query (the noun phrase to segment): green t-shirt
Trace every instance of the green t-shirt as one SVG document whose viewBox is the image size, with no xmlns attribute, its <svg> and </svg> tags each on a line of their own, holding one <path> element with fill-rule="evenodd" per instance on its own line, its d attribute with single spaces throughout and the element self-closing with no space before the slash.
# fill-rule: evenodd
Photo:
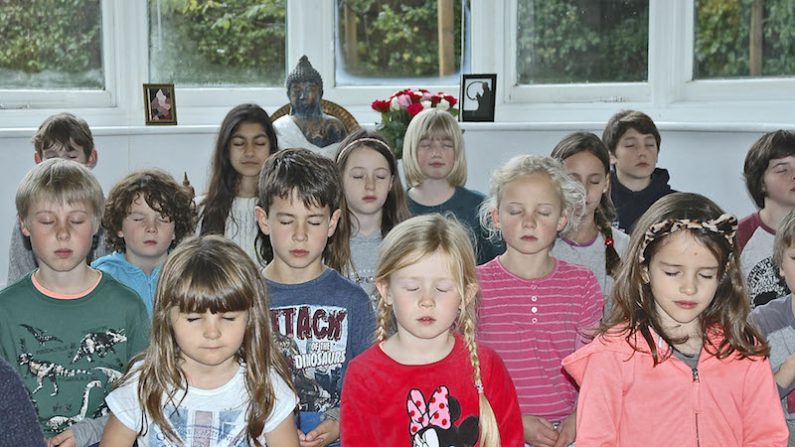
<svg viewBox="0 0 795 447">
<path fill-rule="evenodd" d="M 113 381 L 125 371 L 130 358 L 145 349 L 148 343 L 149 321 L 144 303 L 135 292 L 104 274 L 96 287 L 83 297 L 72 299 L 57 299 L 44 294 L 34 287 L 30 274 L 0 292 L 0 355 L 16 368 L 23 380 L 32 400 L 45 435 L 49 437 L 62 431 L 80 420 L 99 416 L 105 412 L 104 398 L 111 390 Z"/>
</svg>

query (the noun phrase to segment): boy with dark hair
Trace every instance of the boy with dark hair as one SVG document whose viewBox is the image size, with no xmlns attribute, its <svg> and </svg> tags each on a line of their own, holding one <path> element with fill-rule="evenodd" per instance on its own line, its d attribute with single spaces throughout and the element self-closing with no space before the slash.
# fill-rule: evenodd
<svg viewBox="0 0 795 447">
<path fill-rule="evenodd" d="M 795 132 L 784 130 L 778 130 L 765 134 L 752 145 L 746 156 L 744 164 L 744 177 L 748 191 L 759 210 L 744 218 L 739 222 L 737 235 L 739 247 L 741 251 L 741 265 L 748 288 L 752 307 L 788 294 L 790 290 L 772 261 L 776 232 L 782 220 L 795 206 Z"/>
<path fill-rule="evenodd" d="M 605 127 L 602 138 L 609 151 L 613 169 L 610 176 L 611 198 L 617 210 L 618 228 L 630 235 L 636 221 L 652 204 L 665 195 L 675 192 L 668 184 L 670 178 L 667 170 L 656 167 L 661 140 L 660 134 L 652 119 L 641 111 L 623 110 L 612 116 Z"/>
<path fill-rule="evenodd" d="M 101 186 L 86 167 L 74 162 L 57 158 L 44 161 L 32 169 L 22 181 L 16 195 L 16 206 L 22 234 L 30 238 L 38 268 L 0 292 L 0 355 L 15 366 L 30 394 L 45 436 L 55 436 L 50 443 L 57 446 L 72 439 L 79 446 L 99 441 L 97 426 L 92 419 L 104 414 L 104 398 L 126 367 L 131 357 L 145 349 L 148 337 L 148 318 L 144 304 L 134 292 L 111 277 L 89 267 L 86 259 L 99 224 L 103 201 Z"/>
<path fill-rule="evenodd" d="M 96 165 L 98 157 L 92 134 L 88 125 L 84 120 L 72 114 L 64 112 L 48 117 L 40 126 L 32 140 L 34 147 L 34 160 L 37 165 L 45 160 L 56 158 L 70 159 L 91 168 Z M 13 228 L 9 246 L 9 262 L 7 284 L 11 284 L 31 271 L 38 267 L 28 239 L 23 235 L 17 221 Z M 106 254 L 107 250 L 102 242 L 104 231 L 100 228 L 87 259 L 90 261 Z"/>
<path fill-rule="evenodd" d="M 329 159 L 305 149 L 286 149 L 276 153 L 265 162 L 259 178 L 259 203 L 256 212 L 259 229 L 268 239 L 261 244 L 262 258 L 268 262 L 263 272 L 271 306 L 271 317 L 277 342 L 288 361 L 300 400 L 299 439 L 301 447 L 319 447 L 338 444 L 340 399 L 344 374 L 351 359 L 370 347 L 375 329 L 373 309 L 367 293 L 360 287 L 341 275 L 338 270 L 348 265 L 350 259 L 348 226 L 342 184 L 336 165 Z"/>
</svg>

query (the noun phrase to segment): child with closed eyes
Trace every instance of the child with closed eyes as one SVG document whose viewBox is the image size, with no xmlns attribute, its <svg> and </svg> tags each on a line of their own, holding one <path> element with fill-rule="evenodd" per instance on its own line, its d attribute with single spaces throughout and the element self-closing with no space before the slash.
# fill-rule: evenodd
<svg viewBox="0 0 795 447">
<path fill-rule="evenodd" d="M 391 149 L 383 137 L 377 133 L 361 129 L 348 135 L 340 145 L 335 160 L 341 176 L 347 204 L 351 227 L 350 243 L 351 265 L 345 275 L 362 287 L 374 301 L 376 296 L 374 278 L 378 249 L 384 236 L 396 225 L 409 217 L 404 191 L 398 173 L 397 161 Z"/>
<path fill-rule="evenodd" d="M 637 446 L 704 445 L 728 447 L 737 446 L 786 446 L 788 435 L 764 339 L 748 322 L 749 306 L 738 262 L 737 220 L 708 199 L 698 194 L 674 193 L 659 200 L 637 221 L 627 256 L 616 281 L 614 307 L 595 340 L 565 359 L 562 365 L 581 386 L 577 410 L 577 445 Z"/>
<path fill-rule="evenodd" d="M 513 158 L 492 174 L 491 196 L 481 209 L 482 223 L 494 234 L 503 236 L 507 249 L 504 254 L 477 268 L 482 291 L 478 328 L 479 340 L 502 356 L 515 384 L 523 419 L 525 442 L 534 446 L 563 447 L 574 441 L 577 390 L 560 367 L 561 360 L 589 341 L 592 333 L 598 326 L 603 310 L 603 300 L 599 284 L 590 269 L 555 258 L 550 252 L 557 237 L 575 227 L 584 205 L 584 191 L 581 183 L 571 178 L 558 160 L 538 155 L 521 155 Z"/>
<path fill-rule="evenodd" d="M 198 199 L 200 208 L 198 229 L 200 235 L 221 234 L 237 243 L 255 262 L 260 263 L 256 244 L 258 228 L 255 216 L 255 209 L 258 199 L 257 187 L 259 175 L 263 164 L 268 157 L 279 150 L 275 131 L 270 118 L 266 111 L 256 104 L 242 104 L 231 109 L 222 122 L 216 142 L 211 165 L 211 177 L 206 195 Z"/>
<path fill-rule="evenodd" d="M 473 250 L 466 229 L 456 221 L 436 214 L 413 217 L 399 224 L 386 236 L 380 249 L 376 281 L 378 292 L 378 314 L 377 343 L 351 362 L 344 383 L 342 397 L 342 440 L 345 447 L 381 445 L 517 447 L 522 445 L 522 426 L 513 384 L 498 354 L 475 342 L 475 313 L 478 290 Z"/>
<path fill-rule="evenodd" d="M 293 413 L 297 400 L 291 384 L 290 372 L 276 344 L 268 314 L 268 295 L 255 264 L 237 245 L 219 236 L 189 238 L 173 251 L 164 265 L 158 286 L 152 322 L 150 346 L 121 380 L 119 386 L 105 399 L 112 413 L 102 437 L 101 446 L 131 446 L 137 441 L 138 447 L 176 445 L 237 446 L 298 446 L 298 438 L 294 428 Z"/>
</svg>

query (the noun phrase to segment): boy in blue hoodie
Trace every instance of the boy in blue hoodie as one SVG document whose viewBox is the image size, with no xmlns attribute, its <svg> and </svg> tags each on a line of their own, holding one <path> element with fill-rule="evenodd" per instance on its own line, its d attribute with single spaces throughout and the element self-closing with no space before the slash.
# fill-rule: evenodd
<svg viewBox="0 0 795 447">
<path fill-rule="evenodd" d="M 196 214 L 192 192 L 178 184 L 172 176 L 162 170 L 149 169 L 131 173 L 114 186 L 106 202 L 102 222 L 105 229 L 107 246 L 115 251 L 96 260 L 90 265 L 109 274 L 138 293 L 144 302 L 151 316 L 154 294 L 161 267 L 171 248 L 175 247 L 182 239 L 195 231 Z"/>
</svg>

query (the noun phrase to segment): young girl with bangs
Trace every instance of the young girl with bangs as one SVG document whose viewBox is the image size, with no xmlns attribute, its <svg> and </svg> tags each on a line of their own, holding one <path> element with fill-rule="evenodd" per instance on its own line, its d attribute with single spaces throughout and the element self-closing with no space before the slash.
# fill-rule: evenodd
<svg viewBox="0 0 795 447">
<path fill-rule="evenodd" d="M 349 134 L 340 145 L 335 158 L 342 181 L 348 208 L 349 221 L 351 225 L 350 245 L 351 265 L 345 275 L 361 286 L 374 301 L 376 296 L 374 278 L 378 249 L 384 236 L 396 225 L 409 217 L 404 191 L 398 173 L 397 162 L 391 148 L 380 134 L 360 129 Z"/>
<path fill-rule="evenodd" d="M 501 355 L 515 384 L 523 419 L 525 442 L 534 446 L 567 447 L 574 439 L 577 390 L 560 367 L 562 359 L 586 343 L 597 328 L 603 311 L 603 299 L 599 285 L 594 275 L 588 268 L 557 259 L 549 253 L 558 235 L 576 227 L 585 200 L 583 186 L 568 175 L 559 160 L 539 155 L 521 155 L 513 158 L 493 173 L 491 181 L 491 196 L 481 209 L 482 223 L 496 236 L 501 234 L 507 248 L 504 254 L 477 268 L 482 291 L 478 330 L 479 340 Z"/>
<path fill-rule="evenodd" d="M 604 143 L 594 134 L 587 132 L 575 132 L 563 138 L 552 151 L 551 157 L 562 161 L 567 173 L 584 186 L 586 194 L 585 208 L 580 221 L 576 227 L 559 237 L 551 252 L 555 258 L 587 267 L 593 271 L 600 285 L 605 302 L 605 315 L 609 312 L 611 305 L 611 295 L 615 277 L 621 260 L 620 256 L 626 251 L 629 241 L 629 236 L 611 226 L 616 217 L 616 212 L 610 197 L 610 155 Z"/>
<path fill-rule="evenodd" d="M 659 199 L 636 223 L 627 256 L 616 281 L 614 306 L 597 339 L 565 359 L 562 365 L 580 385 L 577 422 L 577 445 L 646 446 L 682 445 L 723 446 L 786 446 L 788 435 L 764 340 L 748 322 L 749 305 L 738 263 L 737 220 L 708 199 L 698 194 L 675 193 Z"/>
<path fill-rule="evenodd" d="M 432 214 L 412 218 L 399 224 L 385 237 L 380 250 L 376 281 L 379 296 L 378 307 L 377 343 L 351 361 L 343 384 L 341 425 L 342 445 L 348 447 L 380 445 L 516 447 L 522 445 L 522 426 L 514 387 L 502 361 L 491 349 L 478 345 L 475 340 L 475 313 L 478 290 L 473 249 L 466 230 L 455 220 Z"/>
<path fill-rule="evenodd" d="M 255 213 L 258 198 L 257 193 L 258 179 L 263 163 L 269 156 L 278 151 L 277 138 L 270 118 L 266 111 L 256 104 L 242 104 L 231 109 L 222 122 L 216 142 L 211 165 L 211 175 L 207 194 L 198 200 L 200 208 L 199 221 L 199 235 L 216 234 L 223 235 L 238 244 L 255 262 L 259 263 L 256 241 L 258 229 Z"/>
<path fill-rule="evenodd" d="M 120 385 L 106 399 L 111 414 L 100 444 L 104 446 L 131 446 L 137 441 L 139 447 L 173 445 L 238 446 L 299 446 L 292 414 L 297 402 L 291 383 L 289 370 L 272 337 L 266 289 L 253 262 L 237 245 L 219 236 L 191 237 L 175 249 L 164 265 L 157 290 L 149 348 L 120 381 Z"/>
<path fill-rule="evenodd" d="M 462 223 L 466 226 L 471 236 L 475 250 L 477 265 L 482 264 L 492 259 L 503 251 L 501 246 L 493 244 L 480 226 L 478 220 L 478 209 L 485 198 L 482 194 L 464 187 L 467 180 L 467 164 L 465 155 L 463 134 L 456 120 L 450 113 L 436 109 L 427 109 L 416 115 L 411 121 L 406 131 L 403 147 L 405 176 L 408 187 L 407 199 L 409 209 L 413 215 L 450 212 Z"/>
</svg>

